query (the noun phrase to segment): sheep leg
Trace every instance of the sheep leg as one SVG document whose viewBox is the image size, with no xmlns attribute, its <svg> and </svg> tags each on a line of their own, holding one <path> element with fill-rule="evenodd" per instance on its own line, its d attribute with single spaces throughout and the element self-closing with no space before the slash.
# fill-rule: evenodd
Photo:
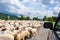
<svg viewBox="0 0 60 40">
<path fill-rule="evenodd" d="M 31 39 L 32 35 L 32 34 L 29 35 Z"/>
<path fill-rule="evenodd" d="M 27 37 L 26 35 L 24 39 L 26 40 L 27 38 Z"/>
<path fill-rule="evenodd" d="M 21 40 L 26 40 L 24 38 L 20 38 L 22 39 L 18 39 Z"/>
</svg>

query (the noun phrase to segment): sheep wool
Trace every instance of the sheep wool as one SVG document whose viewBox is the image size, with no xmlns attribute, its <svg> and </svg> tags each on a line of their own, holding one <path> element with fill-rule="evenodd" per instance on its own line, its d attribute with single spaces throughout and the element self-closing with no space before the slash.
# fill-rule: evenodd
<svg viewBox="0 0 60 40">
<path fill-rule="evenodd" d="M 29 37 L 30 33 L 27 31 L 22 31 L 21 33 L 17 35 L 17 39 L 20 40 L 24 40 L 26 38 L 24 37 Z"/>
<path fill-rule="evenodd" d="M 9 34 L 0 34 L 0 40 L 14 40 L 14 36 L 13 36 Z"/>
</svg>

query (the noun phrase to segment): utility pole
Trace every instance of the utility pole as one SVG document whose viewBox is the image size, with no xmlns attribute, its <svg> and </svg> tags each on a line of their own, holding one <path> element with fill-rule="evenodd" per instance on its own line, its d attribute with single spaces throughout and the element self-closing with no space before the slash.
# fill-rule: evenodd
<svg viewBox="0 0 60 40">
<path fill-rule="evenodd" d="M 30 11 L 28 14 L 29 18 L 30 16 Z"/>
<path fill-rule="evenodd" d="M 8 21 L 10 17 L 8 14 Z"/>
</svg>

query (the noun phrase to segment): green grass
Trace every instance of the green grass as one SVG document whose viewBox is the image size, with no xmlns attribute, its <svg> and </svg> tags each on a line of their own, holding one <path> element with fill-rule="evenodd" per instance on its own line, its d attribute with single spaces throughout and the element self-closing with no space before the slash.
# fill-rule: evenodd
<svg viewBox="0 0 60 40">
<path fill-rule="evenodd" d="M 53 28 L 55 24 L 55 22 L 51 22 L 53 23 Z"/>
</svg>

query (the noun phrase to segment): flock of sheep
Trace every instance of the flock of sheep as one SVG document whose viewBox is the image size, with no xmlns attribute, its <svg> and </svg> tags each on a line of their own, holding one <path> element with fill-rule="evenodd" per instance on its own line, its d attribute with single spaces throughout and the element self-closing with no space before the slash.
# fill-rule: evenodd
<svg viewBox="0 0 60 40">
<path fill-rule="evenodd" d="M 41 26 L 43 22 L 39 21 L 35 21 L 31 20 L 32 21 L 24 20 L 26 21 L 22 20 L 0 20 L 0 40 L 25 40 L 32 37 L 33 35 L 34 37 L 34 35 L 37 31 L 40 26 L 41 28 Z"/>
</svg>

